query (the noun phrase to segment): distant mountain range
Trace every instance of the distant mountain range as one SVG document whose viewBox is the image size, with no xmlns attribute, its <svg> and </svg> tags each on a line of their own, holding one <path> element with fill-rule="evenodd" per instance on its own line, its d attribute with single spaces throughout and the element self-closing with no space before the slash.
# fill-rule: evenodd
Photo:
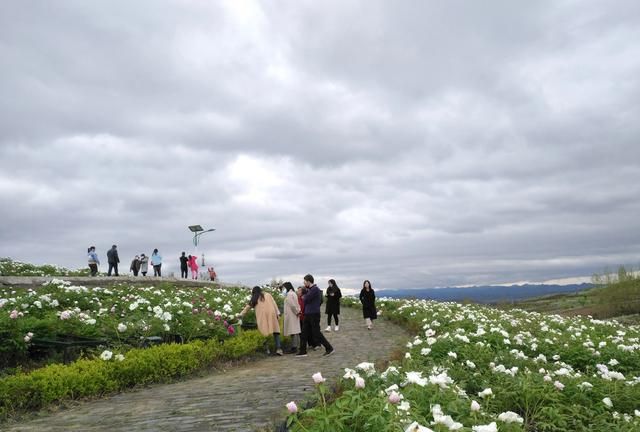
<svg viewBox="0 0 640 432">
<path fill-rule="evenodd" d="M 387 290 L 380 290 L 376 291 L 376 297 L 412 298 L 438 300 L 439 301 L 461 301 L 466 299 L 482 303 L 492 303 L 504 301 L 511 301 L 554 294 L 576 292 L 592 288 L 594 284 L 586 283 L 581 284 L 561 285 L 531 284 L 504 286 L 479 286 L 459 288 L 430 288 Z"/>
</svg>

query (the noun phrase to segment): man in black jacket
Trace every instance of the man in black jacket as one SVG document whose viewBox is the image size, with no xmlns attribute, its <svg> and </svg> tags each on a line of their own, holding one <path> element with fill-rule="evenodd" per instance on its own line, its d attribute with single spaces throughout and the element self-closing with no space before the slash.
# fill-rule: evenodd
<svg viewBox="0 0 640 432">
<path fill-rule="evenodd" d="M 107 252 L 107 255 L 109 267 L 108 272 L 108 276 L 111 276 L 112 269 L 113 270 L 115 271 L 115 276 L 119 276 L 118 271 L 118 264 L 120 261 L 118 256 L 117 247 L 116 245 L 113 245 L 111 249 Z"/>
<path fill-rule="evenodd" d="M 309 339 L 313 339 L 315 342 L 324 346 L 325 350 L 324 357 L 334 353 L 334 349 L 322 333 L 320 329 L 320 306 L 322 302 L 322 293 L 315 283 L 312 275 L 308 274 L 304 277 L 304 284 L 309 290 L 307 294 L 303 296 L 304 306 L 304 316 L 300 350 L 296 357 L 307 357 L 307 344 Z"/>
</svg>

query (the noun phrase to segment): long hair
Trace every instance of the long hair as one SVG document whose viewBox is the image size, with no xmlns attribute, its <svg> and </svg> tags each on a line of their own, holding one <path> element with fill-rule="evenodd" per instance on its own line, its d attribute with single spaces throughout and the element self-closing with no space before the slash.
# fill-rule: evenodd
<svg viewBox="0 0 640 432">
<path fill-rule="evenodd" d="M 285 282 L 281 285 L 286 289 L 286 293 L 287 292 L 294 290 L 294 288 L 290 281 L 289 283 L 288 281 L 286 282 Z"/>
<path fill-rule="evenodd" d="M 328 281 L 331 286 L 336 289 L 339 288 L 335 280 L 333 279 L 329 279 L 329 281 Z"/>
<path fill-rule="evenodd" d="M 373 289 L 369 280 L 364 280 L 363 285 L 363 290 L 366 290 L 366 285 L 368 282 L 370 290 L 373 291 Z"/>
<path fill-rule="evenodd" d="M 252 293 L 250 303 L 249 303 L 252 308 L 255 308 L 259 300 L 264 300 L 264 295 L 262 292 L 261 288 L 258 286 L 254 286 L 252 290 Z"/>
</svg>

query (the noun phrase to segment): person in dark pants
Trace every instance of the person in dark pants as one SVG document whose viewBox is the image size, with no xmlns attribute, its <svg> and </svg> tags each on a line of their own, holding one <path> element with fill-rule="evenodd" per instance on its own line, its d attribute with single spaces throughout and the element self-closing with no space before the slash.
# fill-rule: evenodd
<svg viewBox="0 0 640 432">
<path fill-rule="evenodd" d="M 133 272 L 133 275 L 137 277 L 140 269 L 141 264 L 140 263 L 140 259 L 138 255 L 136 255 L 132 261 L 131 263 L 130 270 L 131 271 Z"/>
<path fill-rule="evenodd" d="M 328 281 L 329 285 L 326 291 L 326 297 L 327 301 L 326 305 L 325 312 L 327 316 L 327 327 L 324 331 L 331 332 L 331 320 L 333 316 L 335 323 L 334 331 L 339 331 L 339 326 L 340 302 L 341 296 L 342 298 L 341 292 L 334 279 L 331 279 Z"/>
<path fill-rule="evenodd" d="M 363 312 L 363 317 L 367 326 L 368 330 L 372 330 L 372 320 L 377 319 L 377 312 L 375 304 L 375 293 L 373 289 L 369 280 L 365 280 L 359 297 L 362 304 Z"/>
<path fill-rule="evenodd" d="M 320 307 L 322 300 L 322 293 L 315 283 L 312 275 L 308 274 L 304 277 L 304 285 L 310 290 L 303 298 L 305 306 L 301 344 L 297 357 L 307 357 L 307 344 L 310 335 L 315 342 L 321 344 L 325 349 L 324 357 L 333 354 L 335 350 L 322 333 L 320 329 Z"/>
<path fill-rule="evenodd" d="M 111 249 L 107 252 L 107 255 L 109 267 L 108 272 L 108 276 L 111 276 L 112 270 L 114 270 L 115 276 L 119 276 L 118 271 L 118 264 L 120 261 L 118 256 L 117 247 L 116 245 L 113 245 Z"/>
<path fill-rule="evenodd" d="M 179 258 L 181 270 L 181 278 L 185 278 L 185 280 L 188 276 L 188 259 L 185 254 L 185 252 L 182 252 L 182 254 Z"/>
<path fill-rule="evenodd" d="M 95 251 L 95 246 L 90 246 L 88 249 L 88 265 L 90 269 L 92 278 L 96 276 L 98 271 L 98 265 L 100 264 L 99 260 Z"/>
</svg>

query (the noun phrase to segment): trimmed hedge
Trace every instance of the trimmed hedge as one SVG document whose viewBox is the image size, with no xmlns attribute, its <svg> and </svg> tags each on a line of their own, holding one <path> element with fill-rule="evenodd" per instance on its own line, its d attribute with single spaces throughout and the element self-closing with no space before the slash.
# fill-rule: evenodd
<svg viewBox="0 0 640 432">
<path fill-rule="evenodd" d="M 26 374 L 20 374 L 0 379 L 0 420 L 21 412 L 43 408 L 54 403 L 86 397 L 95 397 L 143 384 L 170 382 L 175 379 L 212 366 L 222 361 L 242 358 L 258 351 L 265 342 L 265 338 L 256 331 L 246 331 L 221 343 L 216 340 L 196 341 L 185 344 L 160 345 L 144 349 L 133 349 L 127 352 L 124 360 L 118 361 L 113 358 L 108 361 L 97 359 L 81 359 L 69 365 L 50 365 Z"/>
</svg>

